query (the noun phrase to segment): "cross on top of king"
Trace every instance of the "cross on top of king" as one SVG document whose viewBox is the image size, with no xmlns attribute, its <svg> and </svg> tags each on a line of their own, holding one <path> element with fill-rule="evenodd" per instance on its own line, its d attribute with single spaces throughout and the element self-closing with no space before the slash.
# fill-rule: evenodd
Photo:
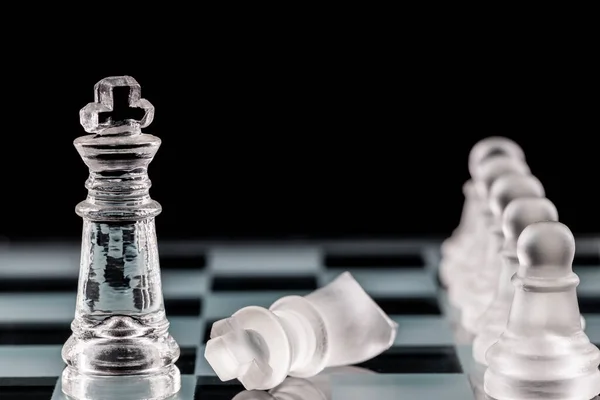
<svg viewBox="0 0 600 400">
<path fill-rule="evenodd" d="M 94 86 L 95 93 L 94 97 L 95 101 L 88 104 L 80 110 L 80 122 L 86 132 L 98 135 L 132 135 L 141 134 L 141 129 L 150 125 L 154 116 L 154 106 L 145 99 L 141 98 L 141 87 L 135 79 L 129 76 L 105 77 Z M 123 101 L 114 95 L 122 89 L 128 89 L 127 101 Z"/>
</svg>

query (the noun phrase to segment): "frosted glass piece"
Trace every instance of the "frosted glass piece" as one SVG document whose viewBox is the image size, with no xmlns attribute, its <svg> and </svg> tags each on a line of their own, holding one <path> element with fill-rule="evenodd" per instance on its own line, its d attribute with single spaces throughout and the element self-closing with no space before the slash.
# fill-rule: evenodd
<svg viewBox="0 0 600 400">
<path fill-rule="evenodd" d="M 519 145 L 507 137 L 493 136 L 481 140 L 474 145 L 470 152 L 468 165 L 471 178 L 463 185 L 464 203 L 459 225 L 453 232 L 451 236 L 443 242 L 441 250 L 442 256 L 440 267 L 440 279 L 447 288 L 455 281 L 453 271 L 455 269 L 460 269 L 463 265 L 472 243 L 476 233 L 477 220 L 480 215 L 479 199 L 476 192 L 473 177 L 480 175 L 481 164 L 492 156 L 505 155 L 525 162 L 525 154 Z"/>
<path fill-rule="evenodd" d="M 489 236 L 487 253 L 485 260 L 477 270 L 466 282 L 467 292 L 466 290 L 462 311 L 462 325 L 471 333 L 478 334 L 478 326 L 477 321 L 493 301 L 503 263 L 501 252 L 504 242 L 502 227 L 502 215 L 506 207 L 512 200 L 520 198 L 541 198 L 545 196 L 545 191 L 541 183 L 535 176 L 528 174 L 515 174 L 509 173 L 500 176 L 492 184 L 489 195 L 489 202 L 491 213 L 489 217 Z"/>
<path fill-rule="evenodd" d="M 484 389 L 487 395 L 497 400 L 526 400 L 541 399 L 588 400 L 596 397 L 600 391 L 600 350 L 592 344 L 582 328 L 576 290 L 580 278 L 571 270 L 575 251 L 575 242 L 572 232 L 563 223 L 546 221 L 533 223 L 525 228 L 517 240 L 518 269 L 512 280 L 515 286 L 515 292 L 506 329 L 497 342 L 488 349 L 486 356 L 488 366 L 484 378 Z"/>
<path fill-rule="evenodd" d="M 490 346 L 494 344 L 505 330 L 508 322 L 509 314 L 515 291 L 511 279 L 517 271 L 519 264 L 517 257 L 517 240 L 523 230 L 532 223 L 544 221 L 558 221 L 558 213 L 554 204 L 546 198 L 520 198 L 512 201 L 507 205 L 503 213 L 503 222 L 502 226 L 504 238 L 503 248 L 501 253 L 502 261 L 502 267 L 492 303 L 477 322 L 477 329 L 478 333 L 473 343 L 473 357 L 479 364 L 486 365 L 485 355 Z"/>
<path fill-rule="evenodd" d="M 496 231 L 498 230 L 495 218 L 490 207 L 490 192 L 493 185 L 499 178 L 505 175 L 525 175 L 530 174 L 530 169 L 523 159 L 515 158 L 506 154 L 490 156 L 484 160 L 474 172 L 473 181 L 474 189 L 479 200 L 477 203 L 478 211 L 475 228 L 469 241 L 469 245 L 460 259 L 461 267 L 456 270 L 451 279 L 456 283 L 449 285 L 449 299 L 452 304 L 461 310 L 471 304 L 471 285 L 473 280 L 478 278 L 481 273 L 482 268 L 488 271 L 500 268 L 487 268 L 490 264 L 490 260 L 497 254 L 499 247 Z M 479 310 L 483 311 L 487 305 L 483 307 L 478 301 Z M 491 300 L 491 295 L 487 297 L 488 305 Z"/>
<path fill-rule="evenodd" d="M 341 366 L 359 363 L 375 357 L 392 346 L 396 337 L 398 325 L 383 312 L 349 273 L 345 272 L 328 285 L 306 296 L 286 296 L 276 301 L 269 309 L 253 306 L 244 307 L 228 318 L 215 322 L 205 349 L 205 357 L 219 378 L 224 381 L 238 379 L 247 390 L 268 390 L 282 383 L 286 376 L 305 378 L 314 376 L 327 367 Z"/>
<path fill-rule="evenodd" d="M 507 156 L 519 160 L 525 161 L 525 155 L 523 149 L 514 141 L 506 137 L 498 136 L 491 136 L 478 141 L 472 148 L 469 154 L 468 166 L 471 177 L 478 175 L 478 170 L 483 162 L 492 157 L 500 155 Z"/>
<path fill-rule="evenodd" d="M 491 188 L 498 178 L 504 175 L 511 174 L 530 174 L 531 172 L 529 166 L 522 160 L 513 158 L 506 155 L 498 155 L 487 159 L 482 163 L 475 176 L 474 179 L 476 183 L 476 189 L 479 193 L 481 197 L 489 201 Z"/>
</svg>

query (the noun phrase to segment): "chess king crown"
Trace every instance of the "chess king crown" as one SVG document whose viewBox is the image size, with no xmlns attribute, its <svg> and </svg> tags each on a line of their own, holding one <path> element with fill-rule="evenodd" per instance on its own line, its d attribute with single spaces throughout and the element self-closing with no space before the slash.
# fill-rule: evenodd
<svg viewBox="0 0 600 400">
<path fill-rule="evenodd" d="M 181 353 L 178 344 L 168 332 L 169 324 L 165 312 L 154 218 L 161 210 L 160 205 L 149 197 L 150 184 L 147 169 L 162 142 L 156 137 L 142 133 L 141 129 L 151 122 L 154 112 L 153 106 L 141 97 L 140 86 L 132 77 L 106 77 L 95 85 L 95 100 L 80 111 L 81 124 L 90 135 L 77 138 L 73 143 L 90 171 L 86 186 L 88 190 L 88 197 L 76 207 L 76 211 L 83 219 L 81 258 L 75 316 L 71 324 L 72 335 L 64 344 L 61 354 L 66 366 L 62 374 L 62 391 L 71 398 L 82 400 L 108 387 L 117 394 L 99 397 L 121 399 L 164 399 L 180 390 L 180 370 L 174 365 Z M 123 89 L 128 94 L 122 105 L 115 94 Z M 130 115 L 136 111 L 144 113 L 139 119 Z M 124 376 L 135 376 L 135 379 L 117 379 Z"/>
<path fill-rule="evenodd" d="M 148 166 L 153 159 L 162 141 L 158 137 L 143 133 L 141 129 L 148 126 L 154 118 L 154 106 L 141 96 L 141 87 L 134 78 L 126 76 L 102 78 L 95 86 L 95 101 L 88 104 L 80 110 L 80 123 L 90 135 L 79 137 L 73 143 L 91 173 L 85 184 L 88 191 L 88 197 L 76 207 L 77 214 L 90 220 L 109 221 L 127 220 L 132 221 L 153 217 L 161 213 L 161 206 L 148 195 L 151 184 L 147 171 Z M 128 89 L 127 105 L 116 103 L 114 94 L 116 89 Z M 118 118 L 126 111 L 144 112 L 140 119 L 131 118 L 131 114 Z"/>
</svg>

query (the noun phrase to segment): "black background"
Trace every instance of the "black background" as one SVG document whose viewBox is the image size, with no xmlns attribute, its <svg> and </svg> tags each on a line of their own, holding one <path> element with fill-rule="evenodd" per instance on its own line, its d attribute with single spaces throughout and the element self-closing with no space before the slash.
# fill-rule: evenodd
<svg viewBox="0 0 600 400">
<path fill-rule="evenodd" d="M 28 53 L 28 59 L 12 61 L 3 83 L 1 235 L 12 240 L 79 239 L 82 224 L 73 207 L 86 196 L 84 184 L 88 172 L 71 142 L 85 133 L 79 123 L 78 110 L 93 100 L 93 85 L 105 76 L 132 75 L 142 86 L 142 95 L 156 107 L 155 121 L 144 131 L 160 137 L 163 143 L 149 170 L 153 185 L 151 195 L 163 205 L 163 213 L 156 219 L 159 238 L 269 238 L 447 236 L 458 222 L 463 201 L 461 187 L 468 177 L 467 158 L 472 144 L 489 135 L 513 137 L 524 149 L 533 172 L 544 183 L 548 197 L 556 203 L 562 220 L 578 235 L 600 231 L 597 146 L 598 122 L 597 100 L 598 86 L 591 53 L 573 50 L 566 63 L 526 51 L 508 54 L 471 48 L 459 50 L 451 42 L 432 47 L 416 43 L 412 48 L 350 43 L 308 48 L 297 43 L 286 46 L 237 42 L 236 46 L 199 47 L 192 55 L 173 49 L 170 53 L 145 55 L 123 52 L 101 58 L 76 56 L 67 51 Z"/>
</svg>

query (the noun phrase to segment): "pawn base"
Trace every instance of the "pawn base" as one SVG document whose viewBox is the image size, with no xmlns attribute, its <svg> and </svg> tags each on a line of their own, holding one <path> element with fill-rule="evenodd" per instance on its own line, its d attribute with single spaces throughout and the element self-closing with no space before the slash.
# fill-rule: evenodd
<svg viewBox="0 0 600 400">
<path fill-rule="evenodd" d="M 488 398 L 495 400 L 537 400 L 541 399 L 550 400 L 587 400 L 596 399 L 600 391 L 600 370 L 596 370 L 588 374 L 569 379 L 542 382 L 540 381 L 529 381 L 517 379 L 495 373 L 489 369 L 485 372 L 484 383 L 484 389 Z"/>
<path fill-rule="evenodd" d="M 112 376 L 96 376 L 83 374 L 72 368 L 66 367 L 62 374 L 62 391 L 69 399 L 78 400 L 164 400 L 177 393 L 181 387 L 180 370 L 174 366 L 170 366 L 158 372 L 150 375 Z"/>
</svg>

